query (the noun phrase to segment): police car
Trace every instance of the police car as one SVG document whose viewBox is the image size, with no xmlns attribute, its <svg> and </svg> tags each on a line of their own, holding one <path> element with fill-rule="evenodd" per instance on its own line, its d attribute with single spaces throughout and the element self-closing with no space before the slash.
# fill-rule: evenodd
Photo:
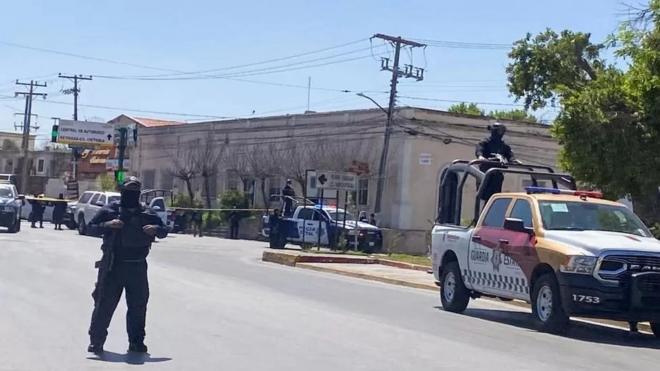
<svg viewBox="0 0 660 371">
<path fill-rule="evenodd" d="M 603 199 L 599 192 L 577 190 L 571 175 L 523 169 L 492 169 L 483 174 L 469 164 L 456 164 L 442 175 L 440 217 L 432 232 L 432 252 L 433 272 L 438 285 L 443 309 L 453 312 L 463 312 L 471 299 L 482 296 L 521 300 L 531 304 L 534 323 L 539 330 L 560 334 L 568 328 L 570 316 L 601 318 L 637 322 L 649 321 L 656 336 L 660 337 L 660 243 L 636 215 L 623 204 Z M 461 205 L 455 198 L 456 193 L 460 193 L 466 177 L 475 174 L 481 186 L 477 198 L 493 172 L 532 176 L 532 180 L 544 179 L 555 183 L 554 187 L 529 186 L 522 192 L 499 193 L 492 196 L 481 212 L 477 203 L 474 222 L 466 226 L 461 225 Z"/>
<path fill-rule="evenodd" d="M 319 244 L 323 246 L 335 247 L 340 243 L 344 243 L 347 247 L 370 253 L 382 249 L 382 231 L 376 226 L 363 222 L 358 221 L 351 213 L 341 209 L 329 206 L 322 207 L 318 206 L 298 206 L 291 218 L 282 218 L 282 230 L 288 242 L 301 245 L 312 245 Z M 269 217 L 264 215 L 262 235 L 268 238 L 270 233 Z"/>
<path fill-rule="evenodd" d="M 1 181 L 0 184 L 0 227 L 8 228 L 9 233 L 16 233 L 20 231 L 21 224 L 20 223 L 21 211 L 23 203 L 24 197 L 23 195 L 19 195 L 14 185 L 8 182 Z"/>
</svg>

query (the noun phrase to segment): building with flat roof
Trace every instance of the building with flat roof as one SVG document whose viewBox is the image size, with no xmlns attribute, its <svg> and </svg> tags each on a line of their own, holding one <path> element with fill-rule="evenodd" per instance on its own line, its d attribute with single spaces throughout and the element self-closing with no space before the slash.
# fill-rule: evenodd
<svg viewBox="0 0 660 371">
<path fill-rule="evenodd" d="M 237 189 L 250 195 L 256 207 L 277 205 L 277 199 L 270 196 L 278 193 L 287 178 L 293 179 L 297 194 L 303 194 L 305 169 L 360 171 L 359 190 L 349 196 L 351 211 L 373 213 L 380 155 L 383 143 L 386 115 L 379 109 L 354 110 L 262 117 L 146 127 L 141 129 L 137 146 L 132 152 L 131 171 L 141 176 L 145 187 L 173 189 L 179 193 L 188 193 L 188 187 L 181 174 L 195 168 L 195 163 L 213 161 L 214 172 L 205 176 L 198 170 L 190 180 L 190 191 L 200 199 L 217 200 L 217 195 L 228 189 Z M 380 226 L 402 230 L 429 230 L 437 216 L 439 177 L 443 168 L 456 159 L 474 159 L 477 142 L 489 135 L 486 127 L 496 120 L 486 117 L 464 115 L 416 107 L 399 107 L 395 112 L 384 182 L 382 209 L 377 219 Z M 556 166 L 559 144 L 551 137 L 548 125 L 500 120 L 509 127 L 505 139 L 512 147 L 518 160 L 534 164 Z M 506 178 L 503 190 L 520 190 L 525 181 L 521 179 Z M 467 203 L 463 210 L 472 210 L 469 196 L 464 196 Z M 343 206 L 343 195 L 338 195 L 339 203 Z M 475 187 L 465 186 L 470 193 Z"/>
</svg>

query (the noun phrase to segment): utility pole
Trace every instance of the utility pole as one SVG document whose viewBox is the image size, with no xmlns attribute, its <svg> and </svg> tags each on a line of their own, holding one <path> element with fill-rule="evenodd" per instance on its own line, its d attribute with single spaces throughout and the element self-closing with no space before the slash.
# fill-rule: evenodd
<svg viewBox="0 0 660 371">
<path fill-rule="evenodd" d="M 80 92 L 78 85 L 78 80 L 92 80 L 92 76 L 83 76 L 82 74 L 76 75 L 64 75 L 60 72 L 57 77 L 61 78 L 72 79 L 75 86 L 71 89 L 67 89 L 63 91 L 66 94 L 74 94 L 74 108 L 73 119 L 77 121 L 78 119 L 78 96 Z"/>
<path fill-rule="evenodd" d="M 32 106 L 33 96 L 40 96 L 46 98 L 47 94 L 34 92 L 34 87 L 46 87 L 47 83 L 39 83 L 33 80 L 32 79 L 29 83 L 16 81 L 16 85 L 29 86 L 29 92 L 15 92 L 15 96 L 24 95 L 26 100 L 25 103 L 22 144 L 23 158 L 21 170 L 21 192 L 25 194 L 29 189 L 28 185 L 29 173 L 29 138 L 31 126 Z"/>
<path fill-rule="evenodd" d="M 406 65 L 404 70 L 399 69 L 400 52 L 402 46 L 417 47 L 424 47 L 427 45 L 397 37 L 381 34 L 375 34 L 372 38 L 378 38 L 390 42 L 395 47 L 395 54 L 392 68 L 389 64 L 389 58 L 381 58 L 381 70 L 392 71 L 391 86 L 384 138 L 384 142 L 381 154 L 378 174 L 375 207 L 375 213 L 380 213 L 385 180 L 385 176 L 393 116 L 396 99 L 398 79 L 400 77 L 413 78 L 419 81 L 423 80 L 424 69 L 414 67 L 411 65 Z"/>
<path fill-rule="evenodd" d="M 63 91 L 66 94 L 73 94 L 74 98 L 74 109 L 73 118 L 76 122 L 78 119 L 78 96 L 80 92 L 78 85 L 78 80 L 92 80 L 92 76 L 83 76 L 82 74 L 74 75 L 76 74 L 70 76 L 59 73 L 58 76 L 60 78 L 72 79 L 75 86 L 71 89 L 67 89 Z M 72 158 L 72 174 L 74 179 L 77 179 L 77 161 L 80 155 L 79 148 L 73 146 L 72 151 L 73 160 Z"/>
</svg>

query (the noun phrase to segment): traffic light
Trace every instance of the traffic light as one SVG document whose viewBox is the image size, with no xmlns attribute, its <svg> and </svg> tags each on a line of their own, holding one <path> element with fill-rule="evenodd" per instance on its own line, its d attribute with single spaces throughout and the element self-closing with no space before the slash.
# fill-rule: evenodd
<svg viewBox="0 0 660 371">
<path fill-rule="evenodd" d="M 117 184 L 121 184 L 124 182 L 125 176 L 125 171 L 123 170 L 116 170 L 115 173 L 115 180 Z"/>
<path fill-rule="evenodd" d="M 51 137 L 51 142 L 56 143 L 58 138 L 59 132 L 59 125 L 56 124 L 52 126 Z"/>
</svg>

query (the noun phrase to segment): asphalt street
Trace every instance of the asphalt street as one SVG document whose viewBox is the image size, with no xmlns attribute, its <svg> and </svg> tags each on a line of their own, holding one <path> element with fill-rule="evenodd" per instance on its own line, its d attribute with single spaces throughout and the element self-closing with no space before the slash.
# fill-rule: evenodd
<svg viewBox="0 0 660 371">
<path fill-rule="evenodd" d="M 126 354 L 125 304 L 122 300 L 111 326 L 105 355 L 100 358 L 85 352 L 88 344 L 87 330 L 93 302 L 90 295 L 96 276 L 93 265 L 100 255 L 100 238 L 78 236 L 75 231 L 53 231 L 51 225 L 35 230 L 23 223 L 23 230 L 15 235 L 0 231 L 0 370 L 116 370 L 141 368 L 159 370 L 573 370 L 656 370 L 660 362 L 660 342 L 648 334 L 630 338 L 623 330 L 576 322 L 567 337 L 538 333 L 529 327 L 529 314 L 505 303 L 483 300 L 473 301 L 464 315 L 450 314 L 439 309 L 439 296 L 431 291 L 413 289 L 261 262 L 260 257 L 266 243 L 174 235 L 154 245 L 149 260 L 151 295 L 147 320 L 148 356 Z"/>
</svg>

